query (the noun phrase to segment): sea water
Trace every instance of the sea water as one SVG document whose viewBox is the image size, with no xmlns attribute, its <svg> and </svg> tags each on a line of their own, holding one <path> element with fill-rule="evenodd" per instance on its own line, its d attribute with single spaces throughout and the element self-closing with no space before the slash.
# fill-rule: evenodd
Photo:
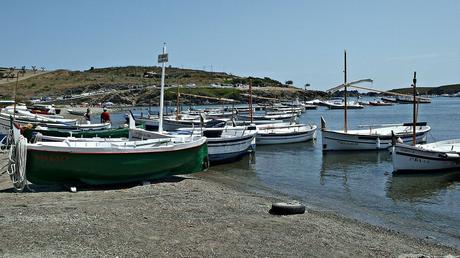
<svg viewBox="0 0 460 258">
<path fill-rule="evenodd" d="M 266 146 L 258 146 L 253 160 L 246 158 L 238 162 L 212 167 L 206 172 L 206 176 L 223 178 L 250 191 L 267 191 L 286 199 L 298 199 L 310 207 L 337 213 L 362 221 L 460 248 L 460 171 L 411 175 L 396 175 L 392 173 L 391 155 L 386 151 L 321 152 L 321 133 L 319 129 L 317 140 L 304 143 Z M 460 98 L 439 98 L 433 98 L 431 104 L 423 104 L 419 106 L 418 114 L 419 121 L 425 121 L 433 128 L 428 137 L 429 142 L 449 139 L 460 138 Z M 368 106 L 363 109 L 348 110 L 348 128 L 356 128 L 360 125 L 412 122 L 412 105 L 397 104 L 393 106 L 375 107 Z M 320 125 L 320 116 L 325 118 L 330 129 L 343 129 L 343 110 L 329 110 L 321 106 L 317 110 L 307 110 L 300 118 L 300 122 Z"/>
</svg>

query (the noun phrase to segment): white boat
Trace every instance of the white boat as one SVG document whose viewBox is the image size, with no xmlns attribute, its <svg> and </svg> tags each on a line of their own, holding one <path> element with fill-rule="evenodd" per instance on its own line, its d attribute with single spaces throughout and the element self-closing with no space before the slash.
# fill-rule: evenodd
<svg viewBox="0 0 460 258">
<path fill-rule="evenodd" d="M 413 123 L 401 124 L 373 125 L 368 125 L 366 129 L 349 130 L 347 123 L 347 113 L 348 105 L 344 105 L 344 129 L 338 130 L 332 130 L 327 128 L 325 120 L 321 116 L 322 146 L 323 151 L 359 150 L 379 150 L 386 149 L 392 145 L 393 134 L 400 138 L 404 142 L 410 142 L 413 138 Z M 426 142 L 427 134 L 431 129 L 426 123 L 416 123 L 417 129 L 416 139 L 421 142 Z M 344 87 L 344 103 L 347 103 L 347 87 L 353 87 L 353 85 L 363 82 L 372 82 L 372 79 L 367 79 L 359 80 L 347 83 L 345 79 L 345 83 L 334 88 L 332 90 L 338 90 Z M 345 77 L 346 79 L 346 51 L 345 53 Z"/>
<path fill-rule="evenodd" d="M 318 99 L 314 99 L 314 100 L 305 101 L 304 103 L 307 105 L 322 106 L 324 102 L 324 101 Z"/>
<path fill-rule="evenodd" d="M 268 115 L 252 115 L 252 120 L 255 121 L 266 121 L 281 120 L 287 122 L 292 120 L 297 117 L 297 114 L 295 113 L 290 113 L 286 114 Z M 250 121 L 251 119 L 251 115 L 244 115 L 238 114 L 238 118 L 244 121 Z"/>
<path fill-rule="evenodd" d="M 392 149 L 392 160 L 394 172 L 413 172 L 439 171 L 453 169 L 460 169 L 460 139 L 454 139 L 425 144 L 418 144 L 414 146 L 403 144 L 396 144 Z"/>
<path fill-rule="evenodd" d="M 293 112 L 298 113 L 300 112 L 301 113 L 305 112 L 305 108 L 302 106 L 273 106 L 271 107 L 266 107 L 265 110 L 268 111 L 269 111 L 288 112 L 293 113 Z"/>
<path fill-rule="evenodd" d="M 308 141 L 316 138 L 316 131 L 317 127 L 316 125 L 296 124 L 283 123 L 274 124 L 260 125 L 257 126 L 258 132 L 256 139 L 256 144 L 259 145 L 278 144 L 295 143 Z"/>
<path fill-rule="evenodd" d="M 394 172 L 410 172 L 412 173 L 432 171 L 439 171 L 451 169 L 456 169 L 460 168 L 460 139 L 447 140 L 426 144 L 416 144 L 419 142 L 414 139 L 412 145 L 404 144 L 399 141 L 394 140 L 394 145 L 391 152 Z M 412 100 L 416 99 L 416 72 L 414 72 L 413 85 L 413 93 Z M 412 101 L 413 107 L 413 123 L 416 124 L 416 108 L 417 102 Z M 414 125 L 414 127 L 418 135 L 418 130 Z"/>
<path fill-rule="evenodd" d="M 48 123 L 51 124 L 73 125 L 77 125 L 77 120 L 73 119 L 55 118 L 47 116 L 33 114 L 27 111 L 23 111 L 19 110 L 20 111 L 16 111 L 16 114 L 7 112 L 1 112 L 0 115 L 0 119 L 4 119 L 9 121 L 9 116 L 14 116 L 18 123 L 23 124 L 31 123 L 32 124 Z"/>
<path fill-rule="evenodd" d="M 301 114 L 301 112 L 299 111 L 265 111 L 265 115 L 280 115 L 289 114 L 293 116 L 296 115 L 296 116 L 300 116 Z"/>
<path fill-rule="evenodd" d="M 345 109 L 345 103 L 341 101 L 333 101 L 335 102 L 330 101 L 326 101 L 322 103 L 330 109 Z M 349 109 L 361 109 L 365 107 L 359 103 L 355 102 L 348 102 L 346 108 Z"/>
<path fill-rule="evenodd" d="M 67 112 L 72 115 L 82 116 L 85 115 L 86 111 L 84 110 L 79 110 L 67 109 Z"/>
<path fill-rule="evenodd" d="M 201 134 L 207 138 L 209 160 L 211 164 L 232 162 L 237 160 L 248 154 L 250 152 L 255 150 L 257 130 L 256 126 L 238 126 L 234 127 L 230 126 L 226 126 L 222 128 L 203 128 L 202 130 L 199 128 L 183 128 L 179 129 L 179 133 L 185 133 L 189 136 L 191 132 L 194 135 L 201 135 Z"/>
<path fill-rule="evenodd" d="M 323 151 L 352 150 L 379 150 L 388 149 L 392 144 L 392 133 L 398 137 L 404 142 L 408 142 L 412 141 L 412 123 L 387 125 L 377 125 L 369 126 L 365 129 L 349 130 L 346 131 L 342 130 L 330 130 L 326 128 L 326 123 L 322 117 L 322 125 L 321 129 L 322 135 L 322 145 Z M 417 141 L 426 143 L 427 135 L 431 128 L 424 123 L 419 123 L 417 126 Z"/>
</svg>

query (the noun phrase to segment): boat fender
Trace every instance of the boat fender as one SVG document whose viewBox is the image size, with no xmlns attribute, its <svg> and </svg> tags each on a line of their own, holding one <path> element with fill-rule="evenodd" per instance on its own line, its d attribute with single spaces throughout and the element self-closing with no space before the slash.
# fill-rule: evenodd
<svg viewBox="0 0 460 258">
<path fill-rule="evenodd" d="M 286 215 L 301 214 L 305 213 L 305 205 L 304 205 L 297 201 L 293 201 L 285 203 L 283 202 L 273 203 L 271 208 L 269 211 L 270 214 L 275 215 Z"/>
<path fill-rule="evenodd" d="M 450 153 L 446 152 L 448 153 L 440 154 L 439 156 L 446 159 L 459 159 L 460 157 L 460 155 L 457 153 Z"/>
<path fill-rule="evenodd" d="M 379 149 L 380 149 L 381 145 L 381 142 L 379 137 L 377 137 L 376 142 L 376 148 Z"/>
</svg>

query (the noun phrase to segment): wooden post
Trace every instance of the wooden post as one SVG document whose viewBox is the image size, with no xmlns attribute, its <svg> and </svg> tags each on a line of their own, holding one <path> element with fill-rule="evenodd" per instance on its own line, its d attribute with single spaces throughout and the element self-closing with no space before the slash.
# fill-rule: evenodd
<svg viewBox="0 0 460 258">
<path fill-rule="evenodd" d="M 417 82 L 416 76 L 416 72 L 414 72 L 413 83 L 413 120 L 413 144 L 415 147 L 416 143 L 416 126 L 417 122 L 416 107 L 417 103 L 416 94 L 416 80 Z"/>
<path fill-rule="evenodd" d="M 180 105 L 179 100 L 180 96 L 179 89 L 179 85 L 177 85 L 177 91 L 176 95 L 177 93 L 176 104 L 176 120 L 180 119 Z"/>
<path fill-rule="evenodd" d="M 347 130 L 347 92 L 347 57 L 346 50 L 344 50 L 344 131 L 346 134 Z"/>
<path fill-rule="evenodd" d="M 16 83 L 14 89 L 14 104 L 13 113 L 13 117 L 14 119 L 16 115 L 16 111 L 17 97 L 17 90 L 18 86 L 19 72 L 16 77 Z"/>
</svg>

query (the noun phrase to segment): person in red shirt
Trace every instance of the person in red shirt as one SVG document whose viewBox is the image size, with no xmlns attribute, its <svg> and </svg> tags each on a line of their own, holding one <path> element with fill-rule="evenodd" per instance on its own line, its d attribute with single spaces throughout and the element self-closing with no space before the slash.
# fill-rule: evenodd
<svg viewBox="0 0 460 258">
<path fill-rule="evenodd" d="M 110 115 L 106 108 L 103 108 L 103 112 L 101 114 L 101 123 L 111 123 L 110 116 Z"/>
</svg>

